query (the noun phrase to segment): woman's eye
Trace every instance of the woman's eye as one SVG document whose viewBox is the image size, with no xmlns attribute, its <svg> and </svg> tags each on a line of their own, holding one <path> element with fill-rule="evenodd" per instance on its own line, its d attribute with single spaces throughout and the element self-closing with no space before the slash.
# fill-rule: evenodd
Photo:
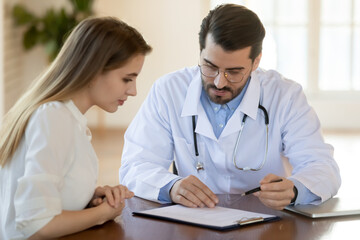
<svg viewBox="0 0 360 240">
<path fill-rule="evenodd" d="M 127 83 L 128 82 L 134 81 L 132 79 L 128 78 L 123 78 L 123 81 Z"/>
</svg>

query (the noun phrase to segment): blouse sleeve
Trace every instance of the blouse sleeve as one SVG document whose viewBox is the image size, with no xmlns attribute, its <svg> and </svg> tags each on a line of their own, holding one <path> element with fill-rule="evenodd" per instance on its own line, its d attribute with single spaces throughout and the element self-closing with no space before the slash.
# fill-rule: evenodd
<svg viewBox="0 0 360 240">
<path fill-rule="evenodd" d="M 72 154 L 74 146 L 72 139 L 74 121 L 71 115 L 67 113 L 63 105 L 45 104 L 35 111 L 28 124 L 25 133 L 25 142 L 24 146 L 26 150 L 24 162 L 25 166 L 24 176 L 19 179 L 14 201 L 16 216 L 16 227 L 20 231 L 27 237 L 31 236 L 47 224 L 55 216 L 61 213 L 62 209 L 61 196 L 61 190 L 63 182 L 63 177 L 73 158 Z"/>
</svg>

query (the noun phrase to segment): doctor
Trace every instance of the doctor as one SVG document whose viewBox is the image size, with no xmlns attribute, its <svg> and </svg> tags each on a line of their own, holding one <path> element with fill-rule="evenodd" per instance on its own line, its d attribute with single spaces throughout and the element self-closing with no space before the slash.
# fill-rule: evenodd
<svg viewBox="0 0 360 240">
<path fill-rule="evenodd" d="M 324 143 L 318 118 L 308 103 L 300 85 L 285 78 L 273 69 L 268 71 L 258 68 L 262 53 L 262 42 L 265 35 L 265 29 L 256 14 L 242 6 L 231 4 L 219 5 L 204 18 L 199 35 L 200 47 L 200 57 L 198 66 L 183 69 L 160 78 L 153 86 L 147 98 L 125 134 L 125 143 L 120 172 L 120 182 L 125 185 L 139 197 L 164 203 L 173 202 L 192 207 L 213 207 L 219 202 L 215 194 L 228 193 L 240 193 L 261 185 L 261 191 L 254 194 L 266 205 L 274 209 L 281 209 L 290 204 L 318 204 L 334 196 L 338 191 L 341 181 L 338 167 L 333 158 L 333 147 Z M 167 171 L 174 159 L 179 175 Z M 282 178 L 281 182 L 273 182 Z"/>
</svg>

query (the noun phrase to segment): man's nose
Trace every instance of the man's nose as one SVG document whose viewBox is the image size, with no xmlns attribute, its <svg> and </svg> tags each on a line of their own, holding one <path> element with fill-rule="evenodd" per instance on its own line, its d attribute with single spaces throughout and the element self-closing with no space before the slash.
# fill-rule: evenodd
<svg viewBox="0 0 360 240">
<path fill-rule="evenodd" d="M 223 72 L 219 71 L 219 73 L 214 80 L 214 82 L 215 86 L 219 89 L 221 89 L 227 85 L 227 81 L 228 81 L 225 76 L 226 74 L 226 72 Z"/>
</svg>

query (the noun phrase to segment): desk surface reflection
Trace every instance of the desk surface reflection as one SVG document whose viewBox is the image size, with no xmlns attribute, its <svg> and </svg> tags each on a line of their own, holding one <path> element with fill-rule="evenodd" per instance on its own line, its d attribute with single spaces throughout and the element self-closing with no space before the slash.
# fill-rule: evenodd
<svg viewBox="0 0 360 240">
<path fill-rule="evenodd" d="M 273 239 L 282 240 L 297 239 L 301 240 L 306 239 L 340 239 L 346 236 L 356 236 L 358 232 L 357 228 L 360 226 L 360 216 L 336 217 L 331 218 L 313 219 L 309 218 L 287 211 L 277 211 L 266 207 L 255 197 L 251 195 L 243 197 L 236 195 L 225 194 L 223 195 L 218 195 L 220 201 L 219 206 L 227 207 L 275 215 L 281 218 L 279 221 L 249 225 L 235 230 L 225 231 L 219 231 L 166 221 L 136 216 L 132 216 L 132 211 L 138 211 L 160 207 L 160 204 L 135 197 L 127 201 L 122 215 L 115 220 L 108 222 L 101 226 L 94 227 L 84 231 L 61 238 L 64 240 L 73 240 L 84 239 L 88 240 L 97 239 L 105 239 L 109 240 L 116 239 L 136 240 L 149 239 L 154 239 L 158 240 L 165 239 L 202 239 L 206 240 L 217 239 Z"/>
</svg>

